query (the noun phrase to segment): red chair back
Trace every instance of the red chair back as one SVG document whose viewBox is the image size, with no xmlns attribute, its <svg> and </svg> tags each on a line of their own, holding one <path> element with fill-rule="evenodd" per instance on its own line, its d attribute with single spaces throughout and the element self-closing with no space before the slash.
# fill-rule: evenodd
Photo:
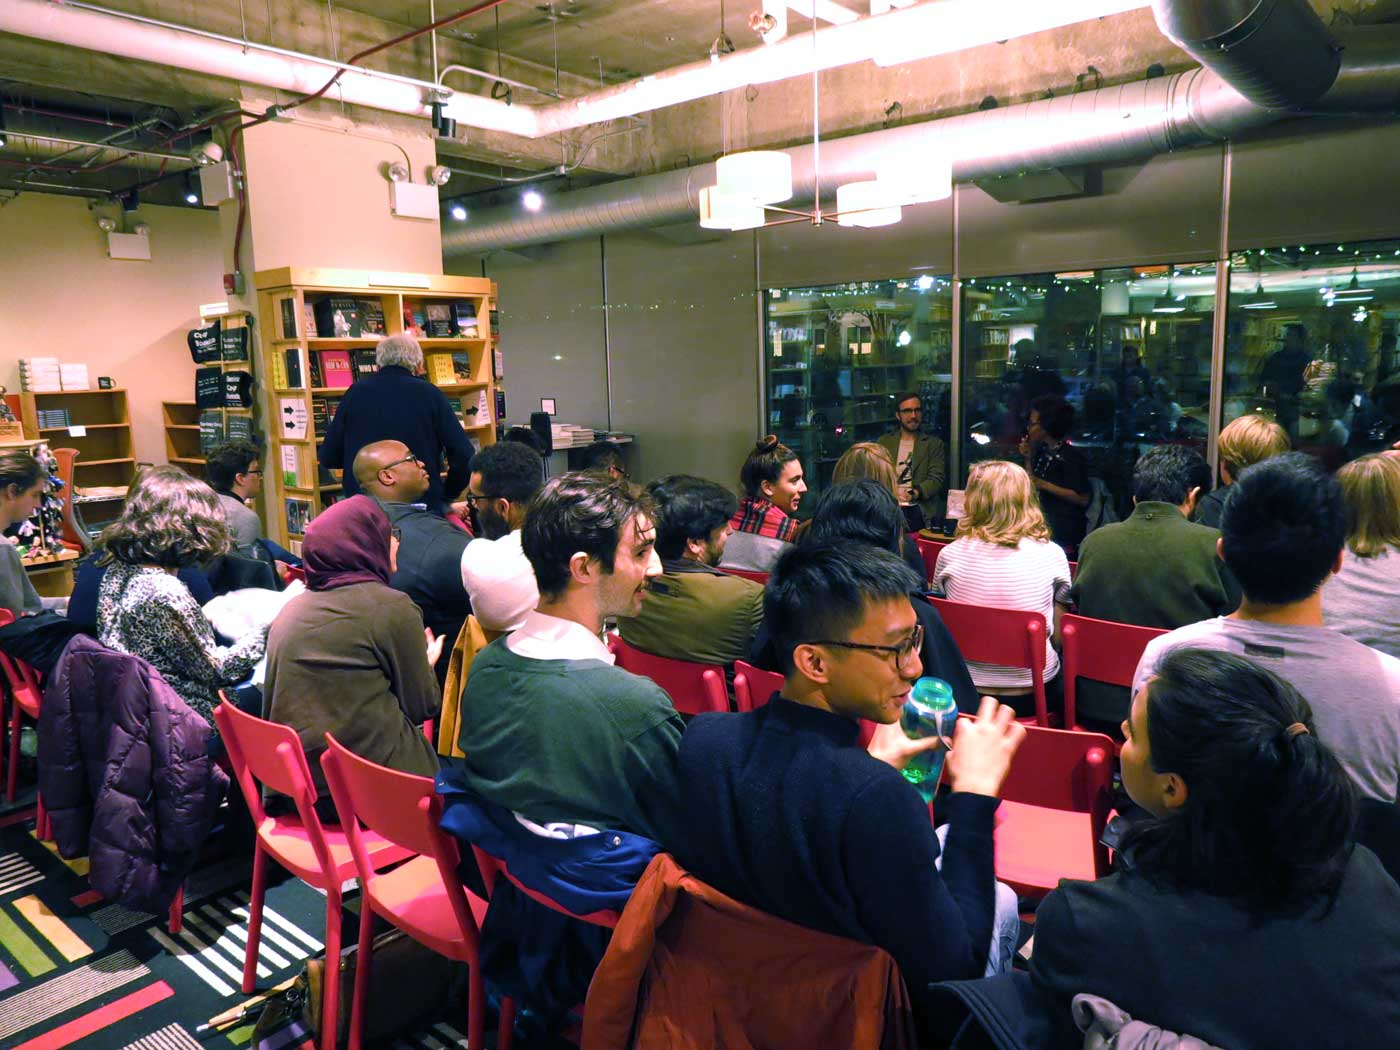
<svg viewBox="0 0 1400 1050">
<path fill-rule="evenodd" d="M 696 714 L 715 711 L 727 712 L 729 708 L 722 667 L 665 658 L 646 653 L 631 646 L 618 636 L 610 634 L 607 644 L 616 657 L 617 666 L 629 672 L 649 678 L 658 685 L 670 696 L 677 711 L 686 714 Z"/>
<path fill-rule="evenodd" d="M 766 586 L 770 574 L 766 572 L 733 568 L 723 568 L 723 572 L 750 580 L 762 586 Z"/>
<path fill-rule="evenodd" d="M 741 712 L 752 710 L 768 702 L 773 693 L 781 689 L 784 683 L 784 677 L 779 673 L 762 670 L 743 661 L 735 661 L 734 690 L 737 710 Z"/>
<path fill-rule="evenodd" d="M 290 583 L 294 581 L 306 582 L 306 570 L 302 567 L 288 565 L 284 580 L 285 583 Z"/>
<path fill-rule="evenodd" d="M 939 553 L 952 541 L 935 541 L 916 536 L 915 541 L 923 560 L 925 568 L 925 584 L 932 580 Z"/>
<path fill-rule="evenodd" d="M 1046 624 L 1044 616 L 1038 612 L 977 606 L 935 597 L 929 599 L 937 610 L 956 642 L 965 660 L 1028 669 L 1031 673 L 1037 725 L 1047 728 L 1050 724 L 1044 687 L 1044 670 L 1046 655 Z"/>
<path fill-rule="evenodd" d="M 11 693 L 25 714 L 32 718 L 38 718 L 43 692 L 38 672 L 34 667 L 26 662 L 0 652 L 0 669 L 4 675 Z M 14 622 L 15 618 L 10 609 L 0 609 L 0 627 Z"/>
<path fill-rule="evenodd" d="M 1115 745 L 1110 737 L 1100 734 L 1027 726 L 1026 738 L 1014 758 L 1001 792 L 1002 800 L 1042 808 L 1089 814 L 1098 875 L 1108 874 L 1108 851 L 1099 842 L 1112 807 L 1111 788 Z"/>
<path fill-rule="evenodd" d="M 1124 624 L 1066 613 L 1061 622 L 1061 648 L 1065 723 L 1067 727 L 1077 727 L 1076 703 L 1077 680 L 1080 676 L 1115 685 L 1131 687 L 1137 666 L 1148 643 L 1154 638 L 1168 632 L 1161 629 Z"/>
</svg>

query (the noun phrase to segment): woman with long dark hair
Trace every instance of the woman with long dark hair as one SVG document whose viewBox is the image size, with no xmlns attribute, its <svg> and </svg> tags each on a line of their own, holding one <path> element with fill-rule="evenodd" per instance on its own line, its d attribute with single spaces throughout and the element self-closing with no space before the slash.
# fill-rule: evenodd
<svg viewBox="0 0 1400 1050">
<path fill-rule="evenodd" d="M 796 454 L 773 435 L 768 435 L 757 442 L 740 471 L 740 504 L 729 524 L 732 531 L 722 562 L 722 567 L 768 572 L 786 548 L 799 534 L 800 524 L 795 515 L 807 488 L 801 463 Z"/>
<path fill-rule="evenodd" d="M 36 512 L 42 500 L 46 479 L 43 467 L 27 451 L 11 451 L 0 455 L 0 532 L 23 522 Z M 0 607 L 10 610 L 16 617 L 42 610 L 42 602 L 27 574 L 17 548 L 11 543 L 0 539 Z"/>
<path fill-rule="evenodd" d="M 1317 735 L 1309 705 L 1290 685 L 1244 658 L 1216 651 L 1181 649 L 1170 654 L 1134 699 L 1122 755 L 1123 787 L 1149 815 L 1128 833 L 1123 844 L 1123 870 L 1095 882 L 1066 882 L 1045 898 L 1038 912 L 1031 977 L 1058 1002 L 1057 1017 L 1070 1044 L 1069 1000 L 1080 992 L 1107 998 L 1134 1018 L 1232 1050 L 1333 1046 L 1400 1046 L 1400 889 L 1371 852 L 1354 844 L 1357 804 L 1351 781 Z"/>
</svg>

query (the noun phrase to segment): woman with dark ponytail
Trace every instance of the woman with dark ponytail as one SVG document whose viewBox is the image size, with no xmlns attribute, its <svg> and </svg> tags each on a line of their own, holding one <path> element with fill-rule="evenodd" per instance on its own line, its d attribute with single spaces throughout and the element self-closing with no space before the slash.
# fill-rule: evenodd
<svg viewBox="0 0 1400 1050">
<path fill-rule="evenodd" d="M 47 478 L 42 466 L 27 451 L 10 451 L 0 455 L 0 531 L 22 523 L 32 516 L 40 506 Z M 40 611 L 44 606 L 28 577 L 18 550 L 11 542 L 0 539 L 0 607 L 10 610 L 15 617 Z"/>
<path fill-rule="evenodd" d="M 802 465 L 796 454 L 773 435 L 768 435 L 758 441 L 740 471 L 740 505 L 730 521 L 731 532 L 720 567 L 769 572 L 789 543 L 794 542 L 801 527 L 795 515 L 806 489 Z"/>
<path fill-rule="evenodd" d="M 1045 898 L 1037 913 L 1032 978 L 1054 1001 L 1067 1046 L 1081 1043 L 1068 1013 L 1071 999 L 1080 992 L 1107 998 L 1134 1018 L 1232 1050 L 1333 1046 L 1400 1046 L 1400 889 L 1369 851 L 1354 844 L 1357 804 L 1351 781 L 1317 735 L 1308 703 L 1288 684 L 1244 658 L 1216 651 L 1180 649 L 1171 653 L 1134 699 L 1121 758 L 1123 787 L 1149 815 L 1124 836 L 1121 871 L 1096 882 L 1066 882 Z"/>
</svg>

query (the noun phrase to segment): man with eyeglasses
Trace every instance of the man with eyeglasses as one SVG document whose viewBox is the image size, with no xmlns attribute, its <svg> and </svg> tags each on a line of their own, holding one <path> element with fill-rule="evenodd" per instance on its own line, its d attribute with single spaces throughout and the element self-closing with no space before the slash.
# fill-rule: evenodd
<svg viewBox="0 0 1400 1050">
<path fill-rule="evenodd" d="M 911 531 L 926 527 L 937 528 L 941 526 L 943 516 L 942 495 L 946 472 L 946 449 L 943 441 L 935 436 L 922 434 L 923 405 L 921 396 L 915 392 L 900 396 L 896 405 L 895 428 L 880 438 L 878 443 L 888 452 L 896 468 L 899 489 L 897 496 Z"/>
<path fill-rule="evenodd" d="M 881 947 L 893 955 L 916 1002 L 927 983 L 975 978 L 1009 969 L 1018 927 L 1014 893 L 994 880 L 993 823 L 998 793 L 1025 733 L 1010 708 L 984 697 L 977 719 L 960 719 L 944 774 L 953 791 L 938 807 L 948 825 L 936 835 L 919 794 L 899 773 L 914 754 L 942 745 L 937 739 L 908 741 L 897 724 L 903 703 L 922 670 L 919 654 L 922 633 L 908 595 L 920 582 L 896 555 L 867 544 L 833 541 L 797 545 L 779 560 L 765 590 L 765 614 L 786 669 L 784 686 L 767 704 L 747 714 L 699 715 L 682 738 L 678 764 L 683 835 L 666 846 L 689 871 L 732 897 L 794 923 Z M 861 719 L 879 723 L 867 753 L 858 746 Z"/>
<path fill-rule="evenodd" d="M 206 480 L 218 495 L 233 541 L 234 554 L 266 563 L 272 563 L 279 579 L 285 576 L 288 565 L 301 565 L 301 559 L 263 537 L 261 519 L 247 504 L 261 493 L 265 471 L 260 467 L 260 453 L 256 445 L 244 440 L 230 440 L 210 450 L 206 460 Z"/>
<path fill-rule="evenodd" d="M 469 516 L 478 539 L 463 550 L 458 575 L 471 599 L 477 620 L 486 631 L 513 631 L 537 605 L 539 597 L 534 571 L 522 548 L 522 533 L 527 507 L 543 485 L 543 459 L 533 448 L 519 442 L 499 442 L 480 451 L 471 463 L 467 493 L 459 506 Z"/>
<path fill-rule="evenodd" d="M 355 456 L 352 469 L 362 492 L 377 499 L 384 507 L 398 541 L 396 569 L 389 582 L 392 587 L 409 595 L 422 612 L 425 626 L 451 646 L 472 608 L 458 569 L 464 551 L 472 538 L 467 532 L 429 510 L 424 501 L 429 490 L 429 473 L 420 459 L 402 441 L 386 440 L 365 445 Z M 444 658 L 434 665 L 440 684 L 445 677 L 448 663 Z"/>
</svg>

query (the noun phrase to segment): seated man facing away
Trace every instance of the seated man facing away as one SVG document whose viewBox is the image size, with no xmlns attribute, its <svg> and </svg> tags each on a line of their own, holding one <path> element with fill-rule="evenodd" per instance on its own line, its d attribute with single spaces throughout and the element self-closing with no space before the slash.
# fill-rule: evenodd
<svg viewBox="0 0 1400 1050">
<path fill-rule="evenodd" d="M 1222 649 L 1250 659 L 1292 685 L 1311 706 L 1320 740 L 1331 749 L 1364 796 L 1393 803 L 1400 785 L 1400 660 L 1367 647 L 1323 624 L 1321 590 L 1326 580 L 1341 567 L 1349 520 L 1339 484 L 1311 456 L 1290 452 L 1247 468 L 1236 481 L 1222 517 L 1219 551 L 1244 592 L 1236 612 L 1181 628 L 1149 642 L 1134 676 L 1133 694 L 1140 692 L 1169 652 L 1182 647 Z"/>
<path fill-rule="evenodd" d="M 528 504 L 539 491 L 543 480 L 543 460 L 539 454 L 526 444 L 508 441 L 488 446 L 473 458 L 466 499 L 476 539 L 462 551 L 459 573 L 477 619 L 484 629 L 495 632 L 514 630 L 536 606 L 539 596 L 533 570 L 522 548 L 522 529 Z"/>
<path fill-rule="evenodd" d="M 688 475 L 669 475 L 651 482 L 646 489 L 656 503 L 656 548 L 661 560 L 664 575 L 652 581 L 646 601 L 638 617 L 620 619 L 619 628 L 623 640 L 643 651 L 668 658 L 711 664 L 730 664 L 744 657 L 763 617 L 763 589 L 758 584 L 713 568 L 720 560 L 730 532 L 729 519 L 737 508 L 737 497 L 715 482 Z"/>
<path fill-rule="evenodd" d="M 908 741 L 896 723 L 908 693 L 921 672 L 918 622 L 908 597 L 921 583 L 896 554 L 866 544 L 832 542 L 798 545 L 779 559 L 765 592 L 765 610 L 787 669 L 782 692 L 752 713 L 699 715 L 687 728 L 678 761 L 681 805 L 679 833 L 663 843 L 688 870 L 731 897 L 798 924 L 882 947 L 893 956 L 916 1002 L 928 982 L 980 976 L 1009 968 L 1018 928 L 1014 894 L 994 878 L 993 821 L 998 792 L 1025 733 L 1011 709 L 985 697 L 978 719 L 959 721 L 946 773 L 954 791 L 940 807 L 949 819 L 942 849 L 924 802 L 899 771 L 915 753 L 938 745 L 936 740 Z M 868 753 L 857 746 L 860 718 L 881 723 Z"/>
<path fill-rule="evenodd" d="M 1239 587 L 1217 554 L 1218 530 L 1190 521 L 1194 508 L 1210 481 L 1209 466 L 1197 451 L 1178 445 L 1158 445 L 1139 457 L 1133 473 L 1133 514 L 1125 521 L 1104 526 L 1087 536 L 1081 546 L 1079 567 L 1071 593 L 1079 614 L 1098 619 L 1169 630 L 1232 612 L 1239 604 Z M 1127 688 L 1083 679 L 1077 687 L 1079 720 L 1093 728 L 1113 732 L 1126 719 L 1132 698 Z"/>
<path fill-rule="evenodd" d="M 540 824 L 559 822 L 628 831 L 662 842 L 677 838 L 675 758 L 683 726 L 667 694 L 651 681 L 616 668 L 601 635 L 604 617 L 637 614 L 649 579 L 660 574 L 649 502 L 632 494 L 627 484 L 600 475 L 569 473 L 550 480 L 533 503 L 523 528 L 523 547 L 539 586 L 540 604 L 514 632 L 491 643 L 474 657 L 460 703 L 460 739 L 467 785 L 481 797 Z"/>
<path fill-rule="evenodd" d="M 406 593 L 420 609 L 425 626 L 451 646 L 471 608 L 459 569 L 462 555 L 472 536 L 428 509 L 423 501 L 429 489 L 428 471 L 403 442 L 386 439 L 366 445 L 356 455 L 352 467 L 361 491 L 381 502 L 398 542 L 395 570 L 388 584 L 396 590 Z M 447 660 L 440 660 L 439 682 L 445 673 Z"/>
</svg>

